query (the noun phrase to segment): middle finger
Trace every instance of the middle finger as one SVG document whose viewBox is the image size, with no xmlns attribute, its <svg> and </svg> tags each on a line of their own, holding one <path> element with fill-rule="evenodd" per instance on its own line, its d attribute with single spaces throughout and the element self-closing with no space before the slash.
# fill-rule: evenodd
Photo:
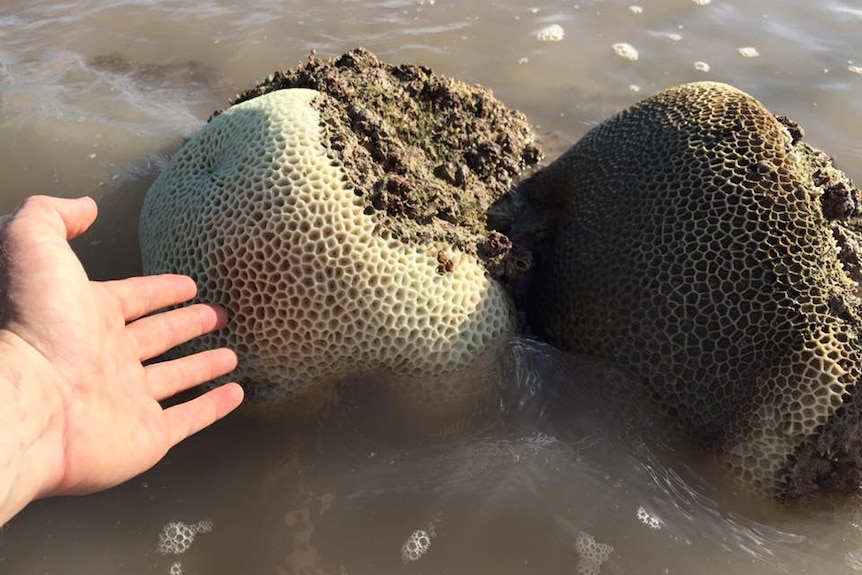
<svg viewBox="0 0 862 575">
<path fill-rule="evenodd" d="M 211 331 L 224 327 L 227 323 L 227 315 L 222 307 L 212 304 L 196 304 L 160 313 L 139 319 L 127 325 L 126 330 L 137 346 L 138 356 L 141 361 L 153 358 L 178 345 Z"/>
</svg>

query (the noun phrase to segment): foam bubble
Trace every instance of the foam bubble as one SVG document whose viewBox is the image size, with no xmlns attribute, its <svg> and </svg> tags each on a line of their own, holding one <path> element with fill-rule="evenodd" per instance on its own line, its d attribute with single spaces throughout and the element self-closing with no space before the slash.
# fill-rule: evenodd
<svg viewBox="0 0 862 575">
<path fill-rule="evenodd" d="M 402 560 L 405 564 L 417 561 L 426 554 L 430 547 L 432 535 L 427 531 L 423 529 L 419 529 L 414 531 L 402 545 L 401 550 L 401 556 Z"/>
<path fill-rule="evenodd" d="M 643 13 L 643 9 L 641 6 L 635 5 L 630 5 L 628 8 L 631 12 L 635 14 L 639 14 Z"/>
<path fill-rule="evenodd" d="M 536 35 L 537 40 L 544 42 L 557 42 L 563 40 L 566 31 L 558 24 L 553 24 L 542 29 L 537 32 Z"/>
<path fill-rule="evenodd" d="M 711 3 L 711 0 L 692 0 L 692 1 L 694 4 L 702 6 L 707 5 Z"/>
<path fill-rule="evenodd" d="M 708 63 L 701 61 L 697 61 L 693 63 L 693 66 L 696 71 L 707 72 L 710 70 L 710 66 Z"/>
<path fill-rule="evenodd" d="M 656 530 L 661 530 L 661 523 L 658 517 L 652 515 L 647 512 L 645 508 L 641 506 L 637 510 L 637 517 L 639 521 L 651 529 Z"/>
<path fill-rule="evenodd" d="M 858 74 L 862 74 L 862 67 L 853 65 L 848 66 L 848 71 Z"/>
<path fill-rule="evenodd" d="M 634 47 L 627 43 L 617 43 L 612 45 L 614 52 L 619 56 L 625 59 L 632 61 L 638 60 L 639 56 L 638 50 L 634 48 Z"/>
<path fill-rule="evenodd" d="M 189 549 L 197 534 L 210 532 L 212 529 L 212 521 L 205 520 L 194 524 L 186 524 L 182 522 L 170 522 L 164 525 L 159 535 L 159 540 L 157 548 L 158 553 L 180 555 Z"/>
<path fill-rule="evenodd" d="M 666 34 L 666 36 L 669 40 L 676 42 L 680 41 L 682 39 L 682 35 L 681 35 L 677 33 L 670 33 Z"/>
<path fill-rule="evenodd" d="M 585 532 L 581 531 L 577 535 L 575 541 L 575 549 L 578 556 L 578 560 L 575 571 L 576 575 L 599 575 L 601 570 L 601 566 L 608 560 L 613 552 L 614 547 L 610 545 L 597 542 L 593 536 Z"/>
<path fill-rule="evenodd" d="M 170 568 L 169 575 L 182 575 L 182 566 L 181 562 L 177 561 L 172 564 Z"/>
<path fill-rule="evenodd" d="M 750 47 L 742 47 L 738 48 L 738 51 L 743 57 L 750 58 L 758 57 L 760 55 L 757 49 L 749 46 Z"/>
</svg>

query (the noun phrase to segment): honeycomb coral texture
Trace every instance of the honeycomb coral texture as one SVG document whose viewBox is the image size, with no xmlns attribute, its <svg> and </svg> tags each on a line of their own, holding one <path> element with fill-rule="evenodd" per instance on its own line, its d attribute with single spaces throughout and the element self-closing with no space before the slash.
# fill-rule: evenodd
<svg viewBox="0 0 862 575">
<path fill-rule="evenodd" d="M 183 273 L 193 276 L 199 285 L 199 300 L 221 303 L 231 316 L 229 328 L 194 341 L 181 352 L 192 352 L 216 346 L 229 346 L 237 351 L 241 362 L 233 376 L 245 385 L 250 396 L 268 400 L 287 399 L 310 387 L 356 373 L 377 372 L 394 374 L 425 399 L 445 399 L 459 384 L 423 386 L 421 377 L 462 370 L 483 353 L 502 334 L 513 330 L 513 315 L 508 298 L 475 259 L 439 246 L 409 246 L 379 234 L 375 216 L 366 212 L 337 160 L 320 139 L 321 118 L 313 103 L 324 96 L 310 89 L 280 90 L 237 105 L 214 119 L 181 149 L 149 191 L 142 211 L 141 240 L 145 273 Z M 449 273 L 438 273 L 440 249 L 453 264 Z"/>
<path fill-rule="evenodd" d="M 791 454 L 834 415 L 859 375 L 855 328 L 835 312 L 835 303 L 854 299 L 855 284 L 846 277 L 837 256 L 837 246 L 821 210 L 818 192 L 788 130 L 755 99 L 728 85 L 698 82 L 666 90 L 603 122 L 528 184 L 530 190 L 556 196 L 564 212 L 546 275 L 539 283 L 536 318 L 547 337 L 571 350 L 612 359 L 634 368 L 661 404 L 703 439 L 721 447 L 731 468 L 751 486 L 773 494 L 781 494 Z"/>
</svg>

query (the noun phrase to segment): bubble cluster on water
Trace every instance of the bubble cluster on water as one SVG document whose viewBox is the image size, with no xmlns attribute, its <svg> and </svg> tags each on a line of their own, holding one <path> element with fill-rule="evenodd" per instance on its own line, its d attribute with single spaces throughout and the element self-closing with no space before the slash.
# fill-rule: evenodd
<svg viewBox="0 0 862 575">
<path fill-rule="evenodd" d="M 636 61 L 639 57 L 639 51 L 630 44 L 626 43 L 616 43 L 611 46 L 618 57 L 619 56 L 625 59 L 632 61 Z"/>
<path fill-rule="evenodd" d="M 420 529 L 414 531 L 402 545 L 401 550 L 401 556 L 402 560 L 405 564 L 414 562 L 418 560 L 427 553 L 431 544 L 431 536 L 426 530 Z"/>
<path fill-rule="evenodd" d="M 179 521 L 171 522 L 164 525 L 159 535 L 159 539 L 157 549 L 158 552 L 165 555 L 172 554 L 177 555 L 185 553 L 190 547 L 198 533 L 209 533 L 212 529 L 212 521 L 205 520 L 194 524 L 187 524 Z"/>
<path fill-rule="evenodd" d="M 648 527 L 653 530 L 661 530 L 661 523 L 658 517 L 654 516 L 647 512 L 645 508 L 641 506 L 637 509 L 636 513 L 637 517 L 640 522 Z"/>
<path fill-rule="evenodd" d="M 576 575 L 599 575 L 603 564 L 607 562 L 614 550 L 613 546 L 606 544 L 597 542 L 593 536 L 581 530 L 577 535 L 575 541 L 575 549 L 578 556 L 578 560 L 575 570 Z"/>
<path fill-rule="evenodd" d="M 425 555 L 430 548 L 432 540 L 436 537 L 436 526 L 440 519 L 439 513 L 430 521 L 424 529 L 418 529 L 414 530 L 401 546 L 401 559 L 404 564 L 408 564 L 417 561 Z"/>
<path fill-rule="evenodd" d="M 561 25 L 554 24 L 543 28 L 536 33 L 536 39 L 543 42 L 558 42 L 564 39 L 565 35 L 565 31 Z"/>
<path fill-rule="evenodd" d="M 179 555 L 185 553 L 190 547 L 199 533 L 209 533 L 212 529 L 213 525 L 210 520 L 204 520 L 193 524 L 188 524 L 177 521 L 169 522 L 163 526 L 159 534 L 159 538 L 157 546 L 157 550 L 160 554 L 167 555 Z M 169 571 L 169 575 L 182 575 L 183 571 L 181 561 L 174 561 L 171 565 Z"/>
<path fill-rule="evenodd" d="M 760 56 L 759 52 L 756 48 L 749 46 L 745 47 L 741 47 L 737 49 L 740 55 L 746 58 L 754 58 Z"/>
</svg>

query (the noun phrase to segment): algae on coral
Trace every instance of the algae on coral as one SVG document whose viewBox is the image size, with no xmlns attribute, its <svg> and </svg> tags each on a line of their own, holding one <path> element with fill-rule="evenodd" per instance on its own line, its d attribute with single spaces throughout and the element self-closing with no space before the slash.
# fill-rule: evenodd
<svg viewBox="0 0 862 575">
<path fill-rule="evenodd" d="M 486 89 L 432 73 L 429 68 L 413 65 L 394 66 L 381 62 L 370 52 L 360 48 L 333 59 L 322 59 L 312 53 L 307 63 L 291 70 L 275 72 L 258 85 L 235 96 L 231 105 L 277 90 L 291 88 L 312 88 L 322 93 L 315 103 L 322 117 L 324 138 L 333 159 L 342 164 L 357 195 L 367 200 L 367 210 L 376 212 L 384 232 L 409 244 L 444 244 L 478 257 L 494 278 L 505 282 L 514 281 L 529 269 L 532 259 L 527 246 L 511 242 L 506 229 L 489 229 L 488 210 L 509 193 L 514 181 L 523 170 L 538 163 L 542 156 L 528 121 L 522 113 L 507 108 Z"/>
</svg>

